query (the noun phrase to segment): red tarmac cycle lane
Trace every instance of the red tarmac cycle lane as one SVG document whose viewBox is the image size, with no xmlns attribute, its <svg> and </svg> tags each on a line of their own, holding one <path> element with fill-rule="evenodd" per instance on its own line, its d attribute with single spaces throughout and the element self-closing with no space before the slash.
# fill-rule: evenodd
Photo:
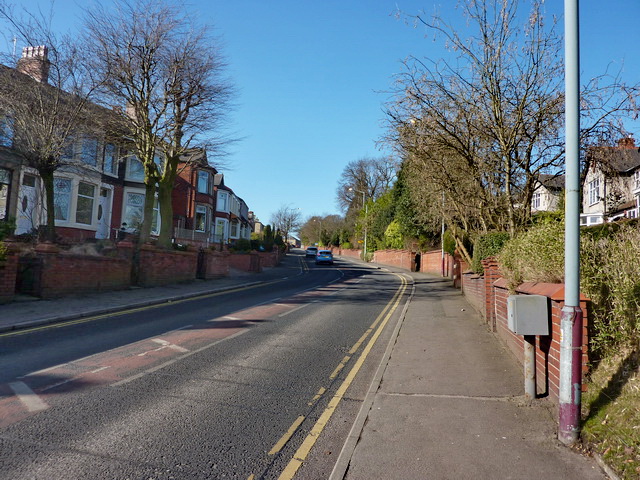
<svg viewBox="0 0 640 480">
<path fill-rule="evenodd" d="M 0 384 L 0 428 L 16 423 L 39 412 L 53 407 L 64 399 L 66 394 L 76 393 L 91 387 L 125 384 L 150 372 L 215 345 L 220 342 L 248 331 L 250 327 L 265 320 L 276 321 L 289 313 L 309 305 L 319 298 L 336 293 L 349 284 L 360 280 L 346 280 L 342 282 L 242 310 L 195 325 L 190 325 L 156 336 L 26 375 L 6 384 Z"/>
</svg>

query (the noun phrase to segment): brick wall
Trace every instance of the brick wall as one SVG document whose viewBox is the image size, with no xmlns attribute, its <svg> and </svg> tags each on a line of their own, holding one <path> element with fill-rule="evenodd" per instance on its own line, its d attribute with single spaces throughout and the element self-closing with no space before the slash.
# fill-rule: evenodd
<svg viewBox="0 0 640 480">
<path fill-rule="evenodd" d="M 441 249 L 427 252 L 422 252 L 421 257 L 421 266 L 420 271 L 424 273 L 430 273 L 447 277 L 452 278 L 453 274 L 453 257 L 447 253 L 444 254 L 444 276 L 443 273 L 443 258 Z"/>
<path fill-rule="evenodd" d="M 338 255 L 343 256 L 354 258 L 361 258 L 361 250 L 353 249 L 331 248 L 331 249 L 333 253 Z"/>
<path fill-rule="evenodd" d="M 18 257 L 17 253 L 8 253 L 6 259 L 0 262 L 0 303 L 6 303 L 12 301 L 15 293 L 16 285 L 16 278 L 18 266 Z"/>
<path fill-rule="evenodd" d="M 373 262 L 396 267 L 403 268 L 410 271 L 415 271 L 415 253 L 408 250 L 378 250 L 374 252 L 373 258 Z"/>
<path fill-rule="evenodd" d="M 158 249 L 152 246 L 143 245 L 140 249 L 139 256 L 139 264 L 138 285 L 146 287 L 191 281 L 196 278 L 197 264 L 197 252 L 191 251 L 178 251 Z"/>
<path fill-rule="evenodd" d="M 45 251 L 36 250 L 36 254 L 41 260 L 40 265 L 39 280 L 36 284 L 38 288 L 32 293 L 43 298 L 51 298 L 78 293 L 123 289 L 130 287 L 130 262 L 122 258 L 73 254 L 69 254 L 57 251 L 50 247 Z"/>
<path fill-rule="evenodd" d="M 204 250 L 202 253 L 203 257 L 203 267 L 199 274 L 199 278 L 208 279 L 224 277 L 229 275 L 229 258 L 230 254 L 228 252 L 224 252 L 208 250 Z"/>
<path fill-rule="evenodd" d="M 242 254 L 238 253 L 234 253 L 229 256 L 229 266 L 236 269 L 249 272 L 254 272 L 258 273 L 262 271 L 261 259 L 259 254 L 255 252 Z"/>
<path fill-rule="evenodd" d="M 468 301 L 476 308 L 485 319 L 489 327 L 522 364 L 524 355 L 524 337 L 513 333 L 508 327 L 507 310 L 507 298 L 511 295 L 506 280 L 500 277 L 498 266 L 495 259 L 488 259 L 482 262 L 486 273 L 482 276 L 467 272 L 462 275 L 463 292 Z M 524 283 L 516 288 L 515 293 L 522 295 L 543 295 L 549 299 L 550 335 L 535 336 L 537 394 L 547 394 L 552 400 L 557 401 L 559 392 L 560 348 L 560 329 L 562 310 L 564 303 L 564 284 Z M 589 301 L 583 296 L 581 300 L 581 308 L 583 312 L 583 374 L 588 373 L 588 331 Z"/>
<path fill-rule="evenodd" d="M 462 282 L 462 289 L 468 301 L 483 318 L 486 318 L 485 295 L 485 281 L 483 276 L 470 272 L 463 273 L 461 280 Z"/>
<path fill-rule="evenodd" d="M 260 263 L 261 267 L 273 267 L 277 266 L 280 262 L 281 258 L 281 254 L 280 250 L 275 250 L 272 252 L 256 252 L 260 258 Z"/>
</svg>

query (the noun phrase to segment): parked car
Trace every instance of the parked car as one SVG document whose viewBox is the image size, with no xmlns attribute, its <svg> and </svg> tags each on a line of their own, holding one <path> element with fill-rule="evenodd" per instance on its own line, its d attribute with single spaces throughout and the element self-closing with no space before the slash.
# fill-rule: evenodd
<svg viewBox="0 0 640 480">
<path fill-rule="evenodd" d="M 318 248 L 316 247 L 308 247 L 306 250 L 306 257 L 314 257 L 316 256 L 318 252 Z"/>
<path fill-rule="evenodd" d="M 318 264 L 326 263 L 327 264 L 333 264 L 333 256 L 331 251 L 329 250 L 319 250 L 317 253 L 315 263 Z"/>
</svg>

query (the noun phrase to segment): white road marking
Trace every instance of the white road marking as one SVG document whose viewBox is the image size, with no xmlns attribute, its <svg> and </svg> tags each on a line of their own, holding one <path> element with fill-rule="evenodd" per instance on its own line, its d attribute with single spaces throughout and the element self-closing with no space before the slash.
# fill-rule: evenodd
<svg viewBox="0 0 640 480">
<path fill-rule="evenodd" d="M 166 347 L 173 350 L 185 353 L 189 351 L 188 349 L 179 346 L 162 339 L 156 338 L 157 339 L 152 339 L 153 342 L 161 344 L 164 347 Z"/>
<path fill-rule="evenodd" d="M 23 382 L 13 382 L 8 384 L 20 401 L 24 404 L 28 411 L 35 412 L 47 409 L 49 406 Z"/>
</svg>

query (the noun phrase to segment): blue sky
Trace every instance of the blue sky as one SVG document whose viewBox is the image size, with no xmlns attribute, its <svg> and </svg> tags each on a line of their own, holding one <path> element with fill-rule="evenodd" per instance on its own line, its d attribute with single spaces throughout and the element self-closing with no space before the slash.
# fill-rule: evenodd
<svg viewBox="0 0 640 480">
<path fill-rule="evenodd" d="M 384 132 L 383 109 L 394 74 L 401 72 L 401 60 L 410 55 L 437 59 L 446 54 L 441 40 L 436 40 L 423 29 L 408 25 L 393 14 L 399 9 L 410 14 L 438 11 L 464 29 L 456 0 L 270 0 L 192 0 L 188 6 L 202 22 L 214 24 L 216 34 L 221 35 L 229 64 L 228 73 L 238 90 L 237 109 L 232 113 L 230 129 L 243 139 L 232 147 L 228 161 L 232 169 L 224 170 L 225 181 L 249 206 L 263 222 L 269 223 L 272 213 L 284 205 L 300 209 L 303 217 L 339 213 L 335 201 L 338 178 L 347 163 L 365 156 L 378 156 L 384 153 L 376 145 Z M 581 67 L 584 78 L 603 73 L 609 64 L 616 70 L 624 64 L 624 79 L 630 83 L 640 82 L 640 31 L 637 27 L 640 11 L 640 0 L 582 0 L 581 5 Z M 58 0 L 55 4 L 55 17 L 62 27 L 71 29 L 80 11 L 75 0 Z M 550 0 L 545 3 L 548 13 L 562 14 L 563 0 Z M 640 138 L 640 128 L 632 128 L 636 138 Z"/>
</svg>

